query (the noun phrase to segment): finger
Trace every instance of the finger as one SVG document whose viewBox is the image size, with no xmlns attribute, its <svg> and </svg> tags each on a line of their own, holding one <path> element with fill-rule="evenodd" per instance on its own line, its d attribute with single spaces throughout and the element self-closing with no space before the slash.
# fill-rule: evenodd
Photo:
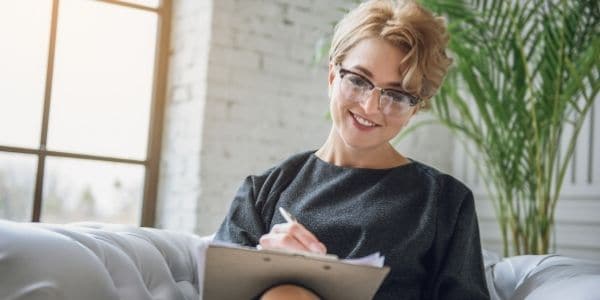
<svg viewBox="0 0 600 300">
<path fill-rule="evenodd" d="M 262 248 L 267 249 L 284 249 L 289 250 L 310 251 L 301 243 L 292 236 L 286 233 L 271 233 L 264 235 L 260 238 L 259 242 Z"/>
<path fill-rule="evenodd" d="M 280 223 L 275 225 L 271 228 L 270 233 L 286 233 L 289 231 L 290 223 Z"/>
<path fill-rule="evenodd" d="M 280 223 L 275 225 L 271 230 L 272 233 L 289 233 L 295 235 L 303 236 L 305 240 L 314 242 L 318 242 L 318 239 L 307 229 L 301 224 L 297 222 L 293 222 L 291 223 Z"/>
<path fill-rule="evenodd" d="M 301 224 L 297 222 L 288 223 L 278 224 L 274 226 L 272 231 L 278 233 L 287 233 L 291 235 L 303 245 L 308 251 L 317 253 L 326 254 L 326 248 L 318 239 L 318 238 Z"/>
</svg>

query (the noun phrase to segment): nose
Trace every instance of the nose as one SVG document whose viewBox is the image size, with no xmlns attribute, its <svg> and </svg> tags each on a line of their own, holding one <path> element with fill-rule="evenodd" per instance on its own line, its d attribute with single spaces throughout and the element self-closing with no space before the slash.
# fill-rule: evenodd
<svg viewBox="0 0 600 300">
<path fill-rule="evenodd" d="M 379 112 L 381 91 L 377 90 L 378 89 L 373 89 L 368 97 L 362 101 L 361 105 L 363 108 L 366 114 L 375 114 Z"/>
</svg>

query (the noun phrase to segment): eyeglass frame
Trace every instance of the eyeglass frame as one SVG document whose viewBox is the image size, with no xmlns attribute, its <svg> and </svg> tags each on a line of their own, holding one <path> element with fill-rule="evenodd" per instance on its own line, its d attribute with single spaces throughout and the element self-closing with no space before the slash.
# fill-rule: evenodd
<svg viewBox="0 0 600 300">
<path fill-rule="evenodd" d="M 409 107 L 413 107 L 420 103 L 423 103 L 423 100 L 417 96 L 412 95 L 404 91 L 396 89 L 384 88 L 379 87 L 374 84 L 368 79 L 365 76 L 350 70 L 343 68 L 340 63 L 336 65 L 337 72 L 340 77 L 342 81 L 345 75 L 350 74 L 358 77 L 367 83 L 371 88 L 367 91 L 372 94 L 374 89 L 379 91 L 378 104 L 378 109 L 381 110 L 382 108 L 381 101 L 382 103 L 382 97 L 386 91 L 391 91 L 408 97 L 409 101 Z M 396 102 L 391 96 L 391 103 Z M 357 102 L 362 103 L 362 101 L 358 100 L 351 100 Z M 341 88 L 341 81 L 340 86 Z"/>
</svg>

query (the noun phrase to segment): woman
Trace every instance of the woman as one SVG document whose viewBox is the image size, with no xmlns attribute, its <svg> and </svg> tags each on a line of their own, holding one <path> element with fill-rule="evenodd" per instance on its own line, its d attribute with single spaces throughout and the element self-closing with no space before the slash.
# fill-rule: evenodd
<svg viewBox="0 0 600 300">
<path fill-rule="evenodd" d="M 318 150 L 295 155 L 259 176 L 248 176 L 240 188 L 215 239 L 266 248 L 279 248 L 335 254 L 343 258 L 360 257 L 379 251 L 384 255 L 391 271 L 376 294 L 375 299 L 488 299 L 472 192 L 457 180 L 421 163 L 410 160 L 395 150 L 389 143 L 419 110 L 427 107 L 431 98 L 438 89 L 451 62 L 444 52 L 448 39 L 444 22 L 413 2 L 399 3 L 372 0 L 364 3 L 352 11 L 337 25 L 330 50 L 329 81 L 330 108 L 333 124 L 327 140 Z M 293 299 L 311 299 L 318 296 L 304 288 L 286 285 L 273 288 L 263 295 L 263 299 Z M 298 218 L 298 222 L 286 223 L 276 207 L 282 207 Z"/>
</svg>

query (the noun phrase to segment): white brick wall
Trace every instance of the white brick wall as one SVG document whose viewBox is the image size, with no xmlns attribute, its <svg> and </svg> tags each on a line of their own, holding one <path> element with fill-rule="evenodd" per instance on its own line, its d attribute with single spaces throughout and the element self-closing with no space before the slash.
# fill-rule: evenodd
<svg viewBox="0 0 600 300">
<path fill-rule="evenodd" d="M 212 9 L 212 1 L 206 0 L 174 0 L 171 42 L 171 48 L 167 104 L 166 106 L 158 197 L 156 227 L 193 232 L 196 227 L 198 205 L 200 201 L 201 184 L 199 175 L 201 167 L 200 154 L 202 146 L 201 138 L 206 92 L 206 82 L 210 36 L 210 29 Z"/>
<path fill-rule="evenodd" d="M 205 234 L 213 232 L 219 225 L 238 186 L 246 175 L 259 173 L 293 153 L 319 147 L 326 138 L 330 124 L 326 117 L 328 106 L 325 64 L 313 68 L 311 59 L 317 39 L 331 30 L 331 24 L 342 16 L 337 7 L 352 5 L 352 0 L 323 1 L 313 0 L 175 0 L 174 7 L 168 99 L 163 142 L 157 223 L 159 227 Z M 402 153 L 452 174 L 453 164 L 454 140 L 447 130 L 438 126 L 429 126 L 418 130 L 397 146 Z M 498 250 L 488 240 L 494 239 L 497 228 L 490 210 L 488 202 L 478 201 L 482 228 L 482 237 L 488 248 Z M 580 216 L 590 205 L 561 201 L 561 214 Z M 589 240 L 589 235 L 570 235 L 578 246 Z M 583 257 L 591 257 L 593 251 L 577 249 Z M 431 117 L 424 113 L 411 122 Z M 585 217 L 590 220 L 597 217 L 589 212 Z M 558 234 L 564 236 L 567 231 L 559 228 Z"/>
<path fill-rule="evenodd" d="M 164 140 L 158 213 L 158 226 L 206 234 L 215 231 L 225 214 L 238 186 L 247 175 L 261 173 L 272 165 L 294 153 L 319 147 L 329 132 L 330 122 L 326 117 L 328 106 L 326 65 L 312 66 L 314 46 L 319 37 L 331 31 L 332 24 L 343 15 L 338 8 L 351 5 L 352 0 L 323 1 L 311 0 L 232 0 L 204 1 L 175 1 L 173 27 L 170 90 Z M 440 143 L 452 145 L 449 135 L 439 128 L 429 128 L 406 140 L 399 147 L 407 155 L 448 171 L 451 163 L 446 151 L 452 147 L 440 147 Z"/>
<path fill-rule="evenodd" d="M 342 15 L 336 8 L 341 2 L 323 1 L 290 1 L 224 0 L 215 2 L 208 76 L 208 83 L 203 141 L 201 180 L 203 189 L 197 231 L 202 233 L 214 231 L 220 223 L 238 186 L 246 175 L 259 173 L 293 153 L 318 147 L 328 133 L 329 123 L 325 116 L 328 107 L 326 73 L 326 66 L 312 67 L 311 62 L 315 42 L 319 36 L 331 30 L 330 24 Z"/>
</svg>

